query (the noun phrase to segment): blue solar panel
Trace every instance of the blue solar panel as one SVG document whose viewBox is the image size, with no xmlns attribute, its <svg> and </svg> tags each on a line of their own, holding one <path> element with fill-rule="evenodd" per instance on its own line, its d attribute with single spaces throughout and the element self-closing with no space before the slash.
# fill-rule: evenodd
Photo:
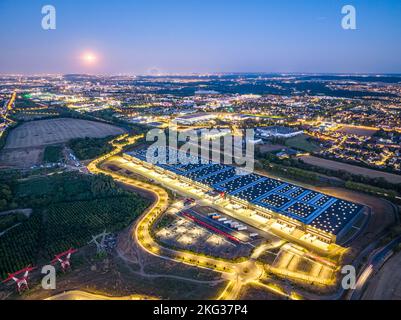
<svg viewBox="0 0 401 320">
<path fill-rule="evenodd" d="M 316 196 L 319 196 L 323 194 L 316 193 L 318 192 L 308 190 L 308 192 L 303 196 L 298 199 L 302 200 L 304 202 L 308 203 L 313 200 Z"/>
<path fill-rule="evenodd" d="M 219 184 L 232 178 L 236 176 L 236 169 L 234 168 L 226 168 L 228 169 L 224 171 L 214 175 L 206 177 L 207 178 L 202 178 L 201 182 L 207 185 L 210 185 L 214 187 L 218 184 Z"/>
<path fill-rule="evenodd" d="M 331 205 L 318 215 L 310 224 L 315 227 L 324 231 L 334 234 L 338 234 L 348 222 L 354 218 L 356 214 L 360 212 L 363 208 L 363 206 L 348 201 L 342 200 L 338 200 L 333 204 Z"/>
<path fill-rule="evenodd" d="M 246 200 L 251 202 L 261 196 L 265 195 L 270 191 L 275 189 L 282 185 L 282 183 L 276 180 L 268 179 L 266 179 L 262 181 L 257 183 L 252 186 L 242 190 L 242 191 L 236 194 L 236 197 L 242 198 Z"/>
<path fill-rule="evenodd" d="M 277 191 L 277 193 L 284 194 L 290 193 L 295 191 L 298 188 L 295 186 L 289 184 Z"/>
<path fill-rule="evenodd" d="M 306 191 L 306 190 L 300 187 L 298 187 L 294 190 L 290 190 L 288 194 L 291 198 L 295 198 L 294 199 L 298 197 L 303 193 Z"/>
<path fill-rule="evenodd" d="M 273 209 L 278 210 L 283 206 L 288 203 L 292 201 L 293 200 L 285 196 L 279 194 L 273 193 L 262 199 L 257 202 L 261 203 L 261 204 Z"/>
<path fill-rule="evenodd" d="M 193 180 L 198 181 L 215 189 L 227 193 L 236 197 L 269 209 L 317 228 L 330 233 L 336 234 L 357 214 L 363 209 L 363 206 L 348 201 L 342 200 L 314 191 L 278 180 L 262 176 L 254 173 L 239 176 L 236 168 L 228 165 L 213 163 L 197 157 L 191 157 L 194 163 L 188 164 L 158 165 L 166 169 L 170 170 Z M 146 151 L 144 149 L 129 153 L 130 155 L 146 161 Z M 169 157 L 169 150 L 161 151 L 161 153 L 166 152 L 167 160 Z"/>
<path fill-rule="evenodd" d="M 262 177 L 258 175 L 254 174 L 248 174 L 250 175 L 239 176 L 235 179 L 223 184 L 220 184 L 220 187 L 226 192 L 232 194 L 241 189 L 245 187 L 245 188 L 252 184 L 253 183 L 262 179 Z"/>
<path fill-rule="evenodd" d="M 316 211 L 316 207 L 314 207 L 308 204 L 301 202 L 297 201 L 292 203 L 285 209 L 285 211 L 288 215 L 292 217 L 300 220 L 306 223 L 306 219 L 310 216 Z"/>
<path fill-rule="evenodd" d="M 206 164 L 187 164 L 185 165 L 178 165 L 174 166 L 174 167 L 178 173 L 179 171 L 181 174 L 185 174 L 187 173 L 196 171 L 206 167 L 210 165 Z"/>
<path fill-rule="evenodd" d="M 189 172 L 185 173 L 185 176 L 191 179 L 196 180 L 200 179 L 203 177 L 208 176 L 213 173 L 216 172 L 220 171 L 226 167 L 224 165 L 216 164 L 210 164 L 212 165 L 207 165 L 207 166 L 199 170 Z"/>
</svg>

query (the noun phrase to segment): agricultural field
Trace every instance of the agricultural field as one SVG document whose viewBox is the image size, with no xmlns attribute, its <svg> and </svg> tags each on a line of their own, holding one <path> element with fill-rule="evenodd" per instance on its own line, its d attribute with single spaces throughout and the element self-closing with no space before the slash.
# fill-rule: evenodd
<svg viewBox="0 0 401 320">
<path fill-rule="evenodd" d="M 283 145 L 275 144 L 266 143 L 259 146 L 258 147 L 260 152 L 264 154 L 265 153 L 278 151 L 286 148 L 287 147 Z"/>
<path fill-rule="evenodd" d="M 43 148 L 38 147 L 34 148 L 29 148 L 8 150 L 4 150 L 4 149 L 0 151 L 0 168 L 12 168 L 10 167 L 19 168 L 23 168 L 30 167 L 34 165 L 40 164 L 43 158 Z"/>
<path fill-rule="evenodd" d="M 312 141 L 311 142 L 308 136 L 303 134 L 292 138 L 287 139 L 285 143 L 286 146 L 289 147 L 301 150 L 308 152 L 315 152 L 319 150 L 319 146 Z"/>
<path fill-rule="evenodd" d="M 40 245 L 39 247 L 41 232 L 41 216 L 38 214 L 33 214 L 28 220 L 17 227 L 0 236 L 0 254 L 1 258 L 0 263 L 0 275 L 1 279 L 5 278 L 7 274 L 20 269 L 36 262 L 38 256 Z"/>
<path fill-rule="evenodd" d="M 5 167 L 26 168 L 43 163 L 43 160 L 47 161 L 46 146 L 62 145 L 73 139 L 82 138 L 103 138 L 118 135 L 124 133 L 124 129 L 111 125 L 99 122 L 78 119 L 66 118 L 58 118 L 52 119 L 33 121 L 24 123 L 11 130 L 7 138 L 4 148 L 0 152 L 0 168 Z"/>
<path fill-rule="evenodd" d="M 22 180 L 2 181 L 2 183 L 8 183 L 12 192 L 11 200 L 4 205 L 6 210 L 13 207 L 29 206 L 34 210 L 28 219 L 17 215 L 15 219 L 4 215 L 0 221 L 5 229 L 15 222 L 20 223 L 0 236 L 0 278 L 4 278 L 9 273 L 24 267 L 30 264 L 35 265 L 41 262 L 48 262 L 55 254 L 66 250 L 71 247 L 78 248 L 86 245 L 92 236 L 106 230 L 110 232 L 118 232 L 129 225 L 145 210 L 149 203 L 138 195 L 125 191 L 116 185 L 112 179 L 106 176 L 90 176 L 74 173 L 65 173 L 59 175 L 26 179 Z"/>
<path fill-rule="evenodd" d="M 300 158 L 305 162 L 305 163 L 321 167 L 332 170 L 340 170 L 348 172 L 354 174 L 363 175 L 372 178 L 383 178 L 392 183 L 401 183 L 401 176 L 394 174 L 380 171 L 349 164 L 337 161 L 329 160 L 316 157 L 312 156 L 304 156 Z"/>
<path fill-rule="evenodd" d="M 124 130 L 118 127 L 103 123 L 79 119 L 60 118 L 54 119 L 42 120 L 24 123 L 19 126 L 10 132 L 4 149 L 27 148 L 64 143 L 74 138 L 89 137 L 96 138 L 105 137 L 113 135 L 118 135 L 124 133 Z"/>
<path fill-rule="evenodd" d="M 78 248 L 86 245 L 93 235 L 98 234 L 106 230 L 109 232 L 118 232 L 126 227 L 139 216 L 146 207 L 146 202 L 136 197 L 128 196 L 122 197 L 118 197 L 99 199 L 88 201 L 78 201 L 70 203 L 61 203 L 50 206 L 44 213 L 43 235 L 44 239 L 43 244 L 44 256 L 51 257 L 55 254 L 66 250 L 71 247 Z"/>
<path fill-rule="evenodd" d="M 0 213 L 0 235 L 3 233 L 7 232 L 8 229 L 24 221 L 28 218 L 25 214 L 19 212 L 15 212 L 15 213 L 6 214 L 4 215 Z"/>
</svg>

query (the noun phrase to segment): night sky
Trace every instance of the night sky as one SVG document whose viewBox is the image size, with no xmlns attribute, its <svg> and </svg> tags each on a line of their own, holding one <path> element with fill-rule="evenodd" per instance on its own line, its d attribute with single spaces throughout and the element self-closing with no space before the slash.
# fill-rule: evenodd
<svg viewBox="0 0 401 320">
<path fill-rule="evenodd" d="M 97 0 L 0 0 L 0 73 L 102 73 L 113 74 L 239 72 L 401 73 L 401 0 L 271 0 L 211 0 L 115 0 L 111 1 Z M 357 30 L 344 30 L 341 26 L 341 7 L 347 4 L 355 5 L 357 16 Z M 57 29 L 44 31 L 41 26 L 41 7 L 48 4 L 55 6 L 57 15 Z"/>
</svg>

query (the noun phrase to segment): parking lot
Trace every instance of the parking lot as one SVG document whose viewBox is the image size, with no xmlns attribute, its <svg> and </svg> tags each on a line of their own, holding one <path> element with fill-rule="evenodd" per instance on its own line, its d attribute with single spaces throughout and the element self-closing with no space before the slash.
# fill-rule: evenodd
<svg viewBox="0 0 401 320">
<path fill-rule="evenodd" d="M 330 262 L 318 261 L 313 256 L 299 250 L 289 244 L 285 244 L 282 248 L 272 264 L 274 268 L 276 268 L 284 272 L 294 273 L 293 276 L 303 278 L 305 280 L 320 282 L 332 281 L 335 274 L 335 267 Z"/>
<path fill-rule="evenodd" d="M 213 256 L 229 259 L 233 259 L 250 255 L 252 251 L 253 247 L 248 243 L 237 242 L 231 241 L 222 235 L 200 225 L 180 213 L 171 216 L 173 217 L 172 222 L 156 231 L 156 235 L 158 239 L 169 246 L 183 250 L 188 250 Z"/>
<path fill-rule="evenodd" d="M 204 218 L 210 224 L 234 236 L 243 242 L 253 247 L 257 246 L 261 243 L 266 241 L 270 242 L 274 242 L 280 239 L 279 238 L 258 228 L 252 226 L 246 223 L 241 215 L 241 219 L 237 219 L 230 215 L 224 213 L 211 207 L 207 206 L 196 206 L 191 208 L 192 212 L 196 213 L 198 217 L 200 216 Z M 238 231 L 237 228 L 231 228 L 229 221 L 232 223 L 237 223 L 241 226 L 246 227 L 246 229 Z M 245 210 L 239 208 L 239 206 L 235 206 L 231 209 L 240 212 Z M 219 217 L 216 220 L 209 216 L 213 213 L 218 214 Z"/>
</svg>

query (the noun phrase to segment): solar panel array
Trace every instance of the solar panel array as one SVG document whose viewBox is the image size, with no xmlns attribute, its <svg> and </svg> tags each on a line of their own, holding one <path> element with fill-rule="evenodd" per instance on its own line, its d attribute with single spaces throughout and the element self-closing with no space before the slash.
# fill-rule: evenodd
<svg viewBox="0 0 401 320">
<path fill-rule="evenodd" d="M 266 208 L 285 216 L 289 217 L 316 228 L 332 234 L 337 234 L 363 209 L 362 205 L 343 200 L 298 186 L 275 179 L 269 178 L 258 174 L 244 172 L 232 166 L 212 162 L 195 155 L 173 151 L 169 148 L 153 150 L 141 149 L 127 154 L 141 160 L 153 163 L 158 166 L 208 186 L 218 191 L 223 192 L 261 207 Z"/>
</svg>

